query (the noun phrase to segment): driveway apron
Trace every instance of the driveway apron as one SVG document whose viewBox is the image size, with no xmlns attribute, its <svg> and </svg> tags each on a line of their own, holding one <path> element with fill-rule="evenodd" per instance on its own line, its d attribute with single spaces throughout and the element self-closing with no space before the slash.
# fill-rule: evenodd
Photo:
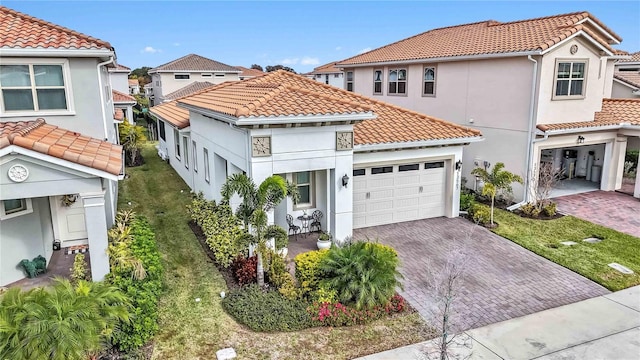
<svg viewBox="0 0 640 360">
<path fill-rule="evenodd" d="M 404 289 L 398 292 L 428 321 L 433 322 L 432 317 L 434 302 L 426 271 L 428 267 L 442 267 L 452 249 L 463 249 L 472 256 L 467 265 L 463 288 L 459 289 L 460 297 L 453 316 L 454 331 L 463 331 L 591 298 L 610 293 L 607 289 L 510 241 L 499 236 L 462 218 L 435 218 L 353 230 L 355 239 L 376 239 L 397 249 L 401 262 L 401 272 L 404 276 Z"/>
</svg>

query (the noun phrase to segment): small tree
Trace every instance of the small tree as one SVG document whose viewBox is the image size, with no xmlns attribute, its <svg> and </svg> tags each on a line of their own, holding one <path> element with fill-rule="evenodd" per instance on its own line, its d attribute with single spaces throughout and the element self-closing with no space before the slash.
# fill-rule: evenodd
<svg viewBox="0 0 640 360">
<path fill-rule="evenodd" d="M 128 160 L 126 165 L 130 166 L 134 166 L 137 157 L 139 153 L 140 146 L 147 140 L 145 133 L 145 128 L 141 126 L 132 125 L 129 121 L 125 121 L 118 126 L 120 143 L 124 147 L 127 160 Z"/>
<path fill-rule="evenodd" d="M 504 163 L 498 161 L 490 172 L 482 168 L 476 168 L 472 170 L 471 174 L 478 176 L 484 183 L 484 186 L 482 190 L 483 195 L 491 197 L 491 212 L 490 221 L 491 225 L 494 225 L 494 211 L 495 197 L 499 192 L 512 193 L 512 188 L 511 184 L 515 182 L 523 184 L 523 178 L 504 169 Z"/>
<path fill-rule="evenodd" d="M 257 64 L 252 64 L 250 68 L 253 69 L 259 70 L 260 71 L 264 71 L 263 67 L 261 65 Z"/>
<path fill-rule="evenodd" d="M 535 201 L 536 207 L 541 212 L 543 208 L 549 201 L 551 192 L 559 180 L 562 173 L 562 169 L 556 169 L 552 163 L 541 163 L 539 167 L 539 172 L 537 184 L 535 184 L 535 193 L 536 197 Z"/>
</svg>

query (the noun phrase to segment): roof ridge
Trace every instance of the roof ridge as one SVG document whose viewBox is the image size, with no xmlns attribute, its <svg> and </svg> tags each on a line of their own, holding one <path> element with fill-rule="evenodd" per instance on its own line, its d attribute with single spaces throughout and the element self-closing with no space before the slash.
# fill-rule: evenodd
<svg viewBox="0 0 640 360">
<path fill-rule="evenodd" d="M 91 36 L 54 23 L 32 16 L 4 6 L 0 5 L 0 12 L 5 12 L 24 19 L 30 21 L 36 22 L 44 26 L 52 28 L 69 33 L 75 36 L 81 37 L 88 41 L 95 42 L 112 50 L 114 49 L 109 42 Z"/>
<path fill-rule="evenodd" d="M 584 17 L 576 21 L 579 21 L 586 17 L 590 17 L 590 13 L 586 11 L 577 11 L 575 12 L 566 13 L 560 14 L 543 16 L 534 18 L 524 19 L 505 22 L 499 22 L 496 25 L 507 25 L 520 23 L 525 22 L 544 20 L 548 19 L 565 17 L 582 15 Z M 568 23 L 567 26 L 571 26 Z"/>
<path fill-rule="evenodd" d="M 636 102 L 640 103 L 640 99 L 624 98 L 603 98 L 603 102 Z"/>
<path fill-rule="evenodd" d="M 364 108 L 370 110 L 368 111 L 373 111 L 373 108 L 367 104 L 362 104 L 355 101 L 336 97 L 309 89 L 300 87 L 301 86 L 285 84 L 285 88 L 286 87 L 293 91 L 300 92 L 306 94 L 310 94 L 327 99 L 341 103 L 351 106 Z"/>
<path fill-rule="evenodd" d="M 23 137 L 28 134 L 32 131 L 46 124 L 45 120 L 42 118 L 37 118 L 36 120 L 30 123 L 29 123 L 23 127 L 12 132 L 7 135 L 7 137 L 10 143 L 13 144 L 14 139 L 18 136 Z"/>
<path fill-rule="evenodd" d="M 150 71 L 158 69 L 162 67 L 164 67 L 173 63 L 184 59 L 190 56 L 196 56 L 196 54 L 192 53 L 191 53 L 170 61 L 163 64 L 157 66 L 148 70 Z"/>
</svg>

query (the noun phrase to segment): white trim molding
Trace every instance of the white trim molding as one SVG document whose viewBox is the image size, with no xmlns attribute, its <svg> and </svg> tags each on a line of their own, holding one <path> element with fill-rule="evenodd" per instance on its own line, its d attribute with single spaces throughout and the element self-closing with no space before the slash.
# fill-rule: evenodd
<svg viewBox="0 0 640 360">
<path fill-rule="evenodd" d="M 429 140 L 406 142 L 395 142 L 375 144 L 363 144 L 354 146 L 354 152 L 379 151 L 401 149 L 428 147 L 435 147 L 455 145 L 461 145 L 473 142 L 485 141 L 484 137 L 479 136 L 477 137 L 472 137 L 458 138 L 435 140 Z"/>
<path fill-rule="evenodd" d="M 32 200 L 29 198 L 25 198 L 21 199 L 18 199 L 24 201 L 24 209 L 8 214 L 5 213 L 5 207 L 4 202 L 7 201 L 14 199 L 0 200 L 0 220 L 5 220 L 32 213 L 33 211 Z"/>
</svg>

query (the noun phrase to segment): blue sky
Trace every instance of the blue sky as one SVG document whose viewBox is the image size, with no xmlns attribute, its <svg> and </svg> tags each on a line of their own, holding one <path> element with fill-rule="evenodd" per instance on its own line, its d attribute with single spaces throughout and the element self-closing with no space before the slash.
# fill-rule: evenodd
<svg viewBox="0 0 640 360">
<path fill-rule="evenodd" d="M 135 68 L 145 65 L 153 67 L 190 53 L 195 53 L 232 65 L 250 66 L 255 63 L 262 65 L 284 64 L 304 73 L 321 64 L 346 58 L 368 49 L 372 49 L 434 28 L 486 20 L 510 21 L 585 10 L 592 13 L 624 39 L 619 48 L 633 52 L 640 50 L 640 1 L 496 1 L 452 1 L 374 2 L 358 1 L 346 2 L 242 1 L 230 2 L 208 1 L 75 1 L 69 2 L 47 1 L 3 1 L 3 5 L 108 41 L 116 48 L 119 63 Z"/>
</svg>

